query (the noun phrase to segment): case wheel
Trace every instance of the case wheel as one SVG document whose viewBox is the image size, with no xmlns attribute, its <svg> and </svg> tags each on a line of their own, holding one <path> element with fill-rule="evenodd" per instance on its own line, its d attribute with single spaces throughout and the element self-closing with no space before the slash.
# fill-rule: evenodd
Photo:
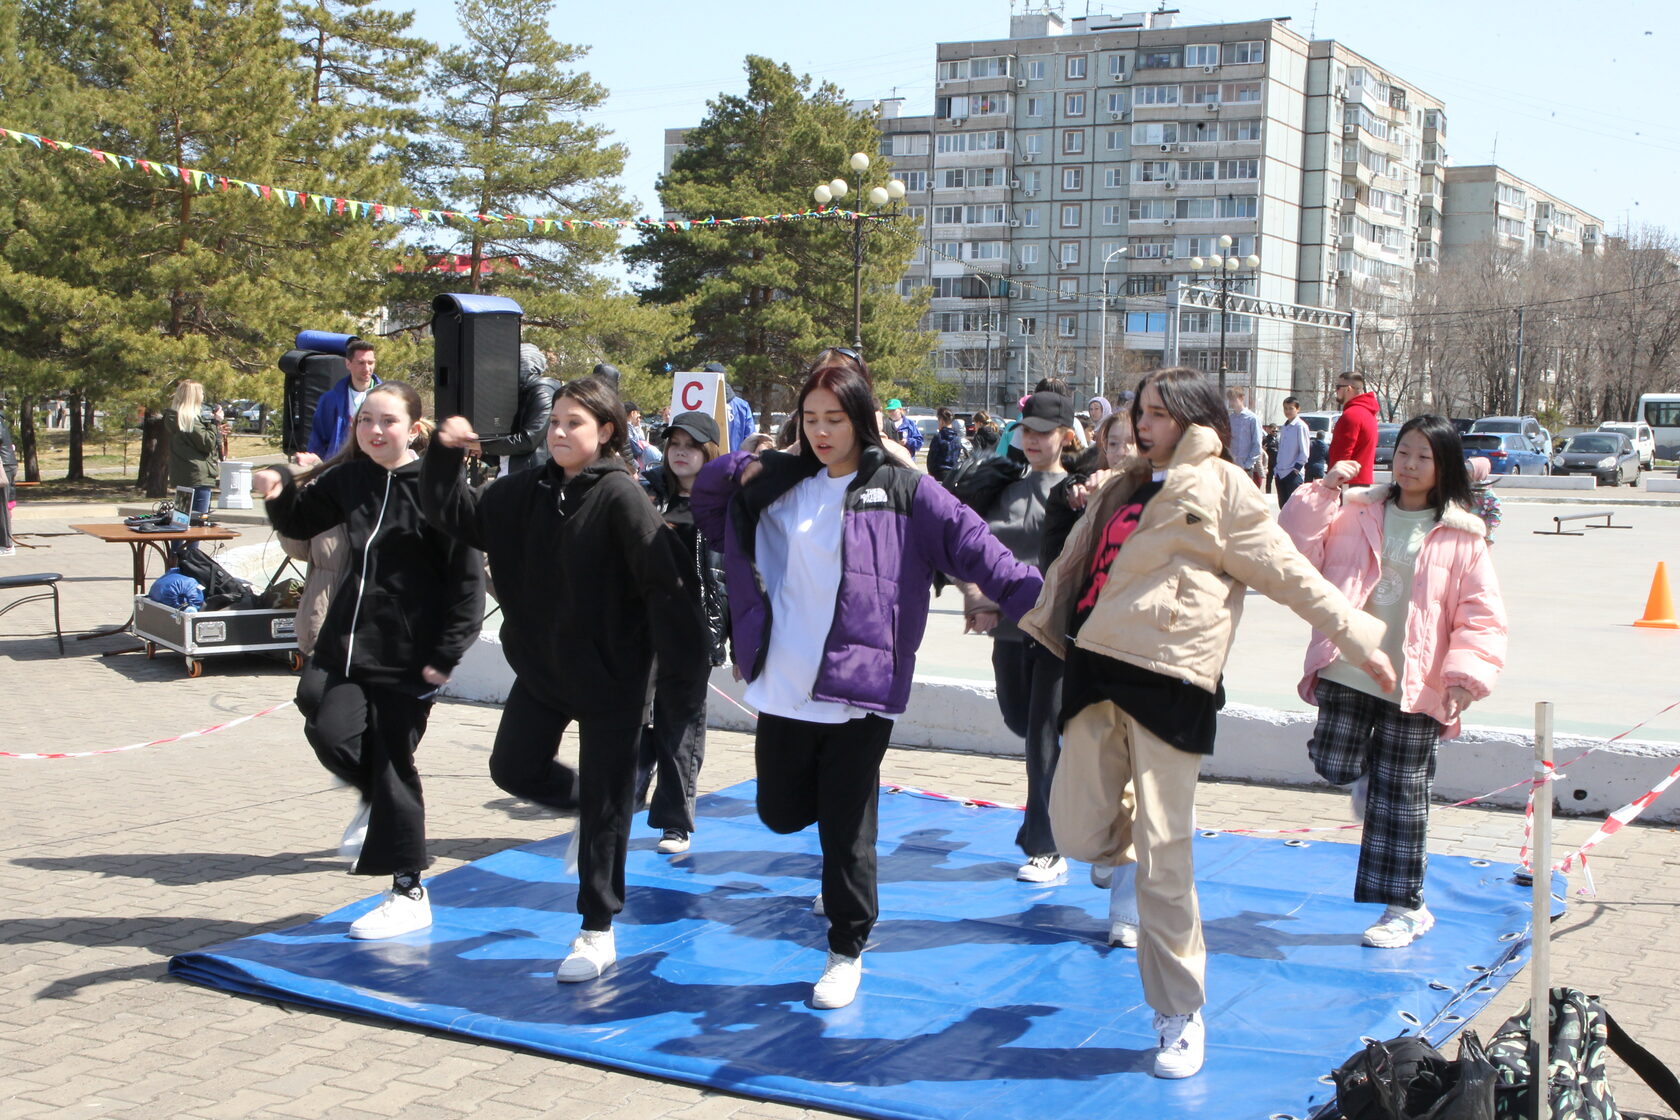
<svg viewBox="0 0 1680 1120">
<path fill-rule="evenodd" d="M 288 658 L 288 664 L 291 671 L 295 672 L 299 672 L 303 669 L 305 662 L 305 658 L 300 651 L 294 650 L 289 653 Z"/>
<path fill-rule="evenodd" d="M 192 658 L 188 658 L 185 663 L 187 674 L 189 678 L 197 678 L 202 676 L 204 671 L 204 664 L 202 660 Z"/>
<path fill-rule="evenodd" d="M 144 643 L 144 648 L 147 659 L 156 659 L 158 647 L 155 642 L 149 640 Z"/>
</svg>

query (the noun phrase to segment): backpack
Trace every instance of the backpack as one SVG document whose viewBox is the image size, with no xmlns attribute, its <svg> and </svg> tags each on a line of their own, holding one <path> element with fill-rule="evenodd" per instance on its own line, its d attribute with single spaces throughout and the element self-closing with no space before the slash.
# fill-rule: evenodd
<svg viewBox="0 0 1680 1120">
<path fill-rule="evenodd" d="M 256 598 L 250 584 L 234 576 L 206 553 L 189 549 L 179 553 L 177 564 L 180 571 L 198 581 L 204 590 L 204 610 L 211 611 L 252 609 L 256 604 Z"/>
<path fill-rule="evenodd" d="M 202 607 L 204 600 L 203 589 L 197 580 L 172 567 L 166 573 L 154 580 L 146 596 L 150 600 L 178 610 L 197 611 Z"/>
<path fill-rule="evenodd" d="M 1004 489 L 1011 483 L 1023 477 L 1026 472 L 1025 465 L 1011 458 L 1000 456 L 975 457 L 948 472 L 943 479 L 943 486 L 965 505 L 984 517 Z"/>
<path fill-rule="evenodd" d="M 1450 1061 L 1420 1036 L 1402 1036 L 1383 1042 L 1369 1041 L 1364 1050 L 1351 1056 L 1333 1072 L 1338 1112 L 1348 1120 L 1494 1120 L 1496 1073 L 1475 1032 L 1468 1030 L 1461 1036 L 1458 1061 Z"/>
<path fill-rule="evenodd" d="M 1607 1052 L 1614 1052 L 1672 1108 L 1680 1113 L 1680 1083 L 1671 1071 L 1624 1032 L 1598 1000 L 1573 988 L 1553 987 L 1549 999 L 1549 1101 L 1552 1120 L 1617 1120 L 1621 1115 L 1612 1099 L 1607 1072 Z M 1527 1005 L 1504 1023 L 1492 1038 L 1487 1052 L 1497 1071 L 1496 1116 L 1501 1120 L 1519 1120 L 1533 1115 L 1531 1095 L 1534 1078 L 1530 1063 L 1531 1007 Z"/>
</svg>

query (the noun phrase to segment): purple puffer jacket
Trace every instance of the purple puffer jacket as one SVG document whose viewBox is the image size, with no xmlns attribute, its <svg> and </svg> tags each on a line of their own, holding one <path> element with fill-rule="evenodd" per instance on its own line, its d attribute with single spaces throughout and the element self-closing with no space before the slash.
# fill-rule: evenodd
<svg viewBox="0 0 1680 1120">
<path fill-rule="evenodd" d="M 976 584 L 1014 620 L 1034 606 L 1042 584 L 1039 571 L 1020 562 L 990 533 L 985 522 L 927 475 L 892 463 L 877 448 L 867 448 L 844 500 L 841 580 L 836 611 L 811 696 L 895 716 L 907 706 L 917 651 L 926 629 L 930 590 L 936 571 Z M 755 456 L 737 451 L 706 464 L 692 488 L 692 508 L 696 524 L 710 540 L 724 544 L 735 663 L 743 678 L 751 682 L 762 670 L 773 622 L 764 582 L 755 562 L 758 520 L 771 503 L 822 467 L 798 456 L 770 451 L 758 457 L 764 469 L 749 486 L 739 485 L 739 474 Z"/>
</svg>

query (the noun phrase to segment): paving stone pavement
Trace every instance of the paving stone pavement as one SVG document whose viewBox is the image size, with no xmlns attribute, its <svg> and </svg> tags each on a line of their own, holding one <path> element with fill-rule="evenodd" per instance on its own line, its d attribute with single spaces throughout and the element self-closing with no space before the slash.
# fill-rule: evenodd
<svg viewBox="0 0 1680 1120">
<path fill-rule="evenodd" d="M 371 881 L 346 877 L 334 849 L 352 802 L 314 763 L 290 709 L 220 734 L 116 755 L 48 761 L 0 760 L 0 936 L 9 964 L 0 974 L 0 1117 L 483 1117 L 654 1118 L 772 1120 L 829 1115 L 348 1016 L 228 995 L 167 978 L 171 954 L 301 922 L 378 889 Z M 0 751 L 72 751 L 113 747 L 210 725 L 290 698 L 293 678 L 278 662 L 246 657 L 211 661 L 204 677 L 188 680 L 177 657 L 99 656 L 129 643 L 120 636 L 75 643 L 63 659 L 39 629 L 51 616 L 35 605 L 0 619 Z M 1574 899 L 1554 934 L 1554 978 L 1603 995 L 1622 1023 L 1670 1065 L 1680 1067 L 1679 983 L 1671 970 L 1680 941 L 1680 832 L 1635 826 L 1610 840 L 1593 861 L 1598 897 Z M 487 780 L 486 761 L 498 709 L 448 702 L 437 706 L 421 754 L 436 872 L 570 828 L 570 822 L 511 803 Z M 62 571 L 67 626 L 79 630 L 119 620 L 126 611 L 127 553 L 63 529 L 110 511 L 33 509 L 17 525 L 26 545 L 0 572 Z M 1346 797 L 1334 792 L 1207 782 L 1198 795 L 1204 826 L 1328 825 L 1346 821 Z M 1019 762 L 950 751 L 892 750 L 883 769 L 889 781 L 1017 803 L 1025 794 Z M 1520 813 L 1441 808 L 1432 820 L 1431 850 L 1511 861 L 1522 836 Z M 701 785 L 714 790 L 752 776 L 749 738 L 713 732 Z M 1527 997 L 1526 973 L 1473 1024 L 1485 1037 Z M 1660 1101 L 1619 1066 L 1613 1079 L 1623 1107 L 1661 1114 Z M 1558 843 L 1580 843 L 1596 822 L 1564 820 Z"/>
</svg>

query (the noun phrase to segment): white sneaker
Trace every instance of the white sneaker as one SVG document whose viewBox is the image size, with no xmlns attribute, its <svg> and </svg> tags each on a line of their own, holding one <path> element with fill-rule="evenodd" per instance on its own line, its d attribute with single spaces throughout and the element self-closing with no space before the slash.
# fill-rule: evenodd
<svg viewBox="0 0 1680 1120">
<path fill-rule="evenodd" d="M 854 1000 L 861 978 L 861 958 L 847 956 L 829 951 L 823 973 L 813 987 L 812 1006 L 818 1009 L 833 1009 L 847 1006 Z"/>
<path fill-rule="evenodd" d="M 819 916 L 826 916 L 826 910 L 822 894 L 818 893 L 814 898 L 811 909 L 812 914 Z"/>
<path fill-rule="evenodd" d="M 351 861 L 352 867 L 358 859 L 364 845 L 371 813 L 371 801 L 359 800 L 357 810 L 343 832 L 338 848 L 339 856 Z"/>
<path fill-rule="evenodd" d="M 614 931 L 609 929 L 604 931 L 581 931 L 572 943 L 570 953 L 558 967 L 555 974 L 556 981 L 560 983 L 574 983 L 596 979 L 616 961 L 616 947 Z"/>
<path fill-rule="evenodd" d="M 1090 867 L 1090 880 L 1092 885 L 1102 890 L 1110 890 L 1115 870 L 1113 866 L 1092 863 Z"/>
<path fill-rule="evenodd" d="M 1154 1075 L 1159 1078 L 1172 1079 L 1187 1078 L 1197 1073 L 1202 1067 L 1204 1056 L 1205 1027 L 1199 1011 L 1185 1015 L 1154 1015 L 1154 1027 L 1159 1037 L 1159 1047 L 1154 1064 Z"/>
<path fill-rule="evenodd" d="M 387 939 L 427 928 L 433 923 L 428 894 L 423 887 L 418 899 L 392 889 L 380 905 L 351 924 L 347 936 L 352 939 L 365 940 Z"/>
<path fill-rule="evenodd" d="M 1361 823 L 1365 821 L 1368 794 L 1369 774 L 1363 774 L 1350 787 L 1350 811 L 1353 821 Z"/>
<path fill-rule="evenodd" d="M 1406 947 L 1430 930 L 1436 921 L 1425 905 L 1414 910 L 1389 904 L 1380 920 L 1365 930 L 1362 938 L 1364 946 L 1382 949 L 1394 949 Z"/>
<path fill-rule="evenodd" d="M 1067 866 L 1065 859 L 1058 854 L 1053 853 L 1030 857 L 1018 870 L 1015 878 L 1019 881 L 1034 883 L 1048 883 L 1066 874 Z"/>
<path fill-rule="evenodd" d="M 7 546 L 0 549 L 0 557 L 10 557 L 16 555 L 16 546 Z"/>
<path fill-rule="evenodd" d="M 662 838 L 657 845 L 657 852 L 664 854 L 678 854 L 688 851 L 691 845 L 689 833 L 676 829 L 664 829 Z"/>
</svg>

